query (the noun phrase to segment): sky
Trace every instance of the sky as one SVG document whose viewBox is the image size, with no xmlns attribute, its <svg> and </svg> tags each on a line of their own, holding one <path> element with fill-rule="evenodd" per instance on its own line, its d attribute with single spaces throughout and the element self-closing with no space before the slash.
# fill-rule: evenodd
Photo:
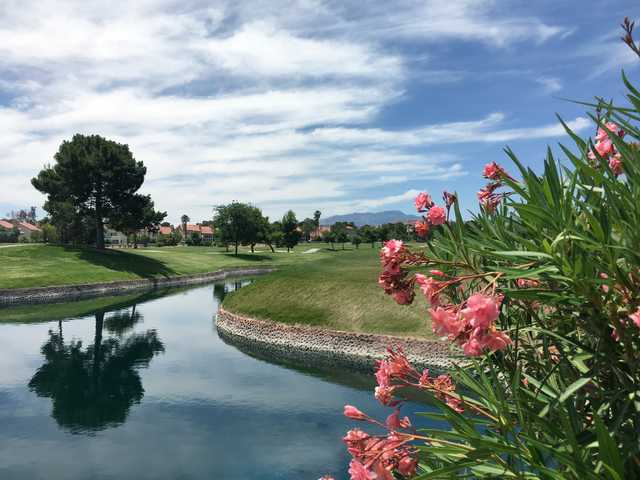
<svg viewBox="0 0 640 480">
<path fill-rule="evenodd" d="M 482 187 L 481 166 L 493 160 L 512 168 L 502 149 L 508 144 L 524 163 L 539 171 L 548 145 L 571 144 L 555 117 L 557 113 L 584 137 L 594 133 L 584 107 L 566 99 L 590 101 L 597 95 L 623 102 L 622 68 L 632 80 L 639 80 L 638 59 L 619 41 L 623 17 L 639 18 L 640 6 L 635 0 L 528 1 L 494 0 L 351 1 L 211 0 L 0 0 L 0 216 L 13 209 L 43 205 L 44 197 L 31 186 L 30 179 L 52 159 L 61 142 L 77 133 L 98 134 L 129 145 L 136 159 L 144 162 L 148 172 L 142 192 L 151 194 L 157 206 L 174 223 L 185 213 L 195 222 L 212 218 L 213 206 L 235 200 L 255 204 L 274 220 L 291 208 L 301 220 L 318 209 L 326 216 L 357 211 L 402 210 L 410 214 L 415 193 L 425 190 L 438 199 L 443 189 L 458 192 L 463 209 L 477 210 L 476 192 Z"/>
</svg>

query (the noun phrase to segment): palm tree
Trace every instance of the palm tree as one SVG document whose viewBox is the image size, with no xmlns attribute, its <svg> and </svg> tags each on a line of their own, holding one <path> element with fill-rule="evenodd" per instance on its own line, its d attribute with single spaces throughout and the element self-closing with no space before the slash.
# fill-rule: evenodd
<svg viewBox="0 0 640 480">
<path fill-rule="evenodd" d="M 315 224 L 317 234 L 317 238 L 319 238 L 320 235 L 319 230 L 321 214 L 322 213 L 318 210 L 316 210 L 313 217 Z"/>
<path fill-rule="evenodd" d="M 187 224 L 190 220 L 190 218 L 188 215 L 184 214 L 183 214 L 181 218 L 182 225 L 183 231 L 183 242 L 186 242 L 187 234 Z"/>
</svg>

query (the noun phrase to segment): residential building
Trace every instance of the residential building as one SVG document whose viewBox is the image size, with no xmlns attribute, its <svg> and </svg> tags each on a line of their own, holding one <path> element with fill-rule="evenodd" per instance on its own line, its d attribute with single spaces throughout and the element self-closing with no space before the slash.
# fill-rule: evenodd
<svg viewBox="0 0 640 480">
<path fill-rule="evenodd" d="M 10 221 L 4 220 L 0 220 L 0 230 L 10 231 L 13 230 L 14 226 Z"/>
<path fill-rule="evenodd" d="M 104 232 L 104 240 L 106 245 L 120 246 L 128 244 L 128 240 L 127 235 L 121 232 L 111 228 L 105 225 Z"/>
<path fill-rule="evenodd" d="M 29 241 L 32 239 L 32 235 L 40 233 L 41 235 L 42 230 L 37 226 L 28 222 L 22 222 L 17 220 L 13 221 L 13 225 L 20 231 L 20 239 L 24 239 Z"/>
<path fill-rule="evenodd" d="M 331 230 L 331 226 L 325 225 L 320 225 L 319 228 L 314 230 L 310 235 L 311 240 L 314 240 L 321 239 L 323 235 L 330 232 Z"/>
</svg>

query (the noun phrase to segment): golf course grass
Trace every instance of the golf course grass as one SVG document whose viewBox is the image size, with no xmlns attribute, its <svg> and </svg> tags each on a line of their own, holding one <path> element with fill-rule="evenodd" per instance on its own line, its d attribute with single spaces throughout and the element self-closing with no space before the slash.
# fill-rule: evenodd
<svg viewBox="0 0 640 480">
<path fill-rule="evenodd" d="M 231 294 L 224 299 L 223 306 L 233 312 L 255 318 L 270 320 L 290 324 L 303 324 L 345 331 L 430 337 L 432 335 L 424 302 L 417 299 L 415 304 L 408 306 L 398 306 L 377 284 L 380 267 L 377 255 L 379 249 L 361 248 L 357 250 L 337 251 L 326 259 L 308 264 L 293 264 L 263 277 L 258 278 L 250 285 Z"/>
<path fill-rule="evenodd" d="M 48 245 L 22 245 L 18 247 L 0 249 L 0 289 L 80 284 L 181 275 L 214 271 L 223 268 L 239 267 L 276 266 L 278 271 L 256 279 L 254 283 L 225 297 L 224 307 L 239 314 L 291 324 L 303 324 L 347 331 L 419 336 L 431 336 L 428 320 L 422 301 L 410 306 L 399 306 L 376 285 L 379 272 L 378 248 L 363 247 L 331 250 L 326 244 L 300 244 L 290 253 L 280 250 L 273 253 L 262 247 L 252 254 L 245 247 L 237 257 L 221 248 L 199 247 L 154 247 L 135 249 L 109 249 L 105 251 Z M 24 311 L 15 311 L 12 315 L 28 319 L 31 313 L 30 308 L 25 307 Z M 68 308 L 52 306 L 48 308 Z"/>
</svg>

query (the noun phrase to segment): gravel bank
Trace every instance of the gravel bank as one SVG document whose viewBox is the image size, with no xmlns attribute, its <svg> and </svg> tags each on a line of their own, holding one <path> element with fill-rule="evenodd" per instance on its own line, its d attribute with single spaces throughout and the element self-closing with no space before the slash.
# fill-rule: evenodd
<svg viewBox="0 0 640 480">
<path fill-rule="evenodd" d="M 387 346 L 402 347 L 410 361 L 419 369 L 445 370 L 451 367 L 453 363 L 447 344 L 438 341 L 399 337 L 328 330 L 305 326 L 289 325 L 244 317 L 220 308 L 217 315 L 216 324 L 219 335 L 227 342 L 268 357 L 290 361 L 309 367 L 342 367 L 367 372 L 373 371 L 375 360 L 384 358 Z"/>
<path fill-rule="evenodd" d="M 163 287 L 203 284 L 226 279 L 230 277 L 258 275 L 273 272 L 276 268 L 235 268 L 231 269 L 223 269 L 213 272 L 198 274 L 153 278 L 137 280 L 61 286 L 15 289 L 0 289 L 0 306 L 27 304 L 36 304 L 56 302 L 63 300 L 95 297 L 105 295 L 118 295 L 140 290 L 151 290 Z"/>
</svg>

